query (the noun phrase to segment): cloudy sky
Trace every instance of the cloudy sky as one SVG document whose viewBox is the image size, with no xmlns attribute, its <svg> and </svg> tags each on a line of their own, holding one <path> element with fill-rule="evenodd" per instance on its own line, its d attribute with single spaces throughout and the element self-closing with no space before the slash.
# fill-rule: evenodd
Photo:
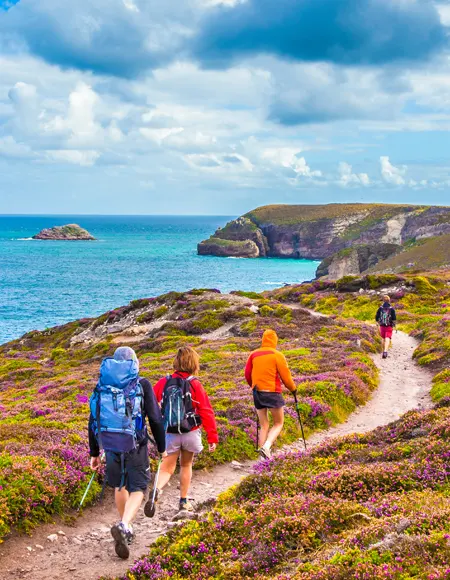
<svg viewBox="0 0 450 580">
<path fill-rule="evenodd" d="M 0 0 L 0 213 L 179 213 L 235 215 L 265 203 L 306 203 L 368 201 L 450 204 L 450 3 L 427 0 L 94 0 Z"/>
</svg>

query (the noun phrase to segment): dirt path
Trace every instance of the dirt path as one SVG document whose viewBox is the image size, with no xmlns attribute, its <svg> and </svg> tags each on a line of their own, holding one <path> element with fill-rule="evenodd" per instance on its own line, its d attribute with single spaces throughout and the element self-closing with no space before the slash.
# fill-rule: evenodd
<svg viewBox="0 0 450 580">
<path fill-rule="evenodd" d="M 59 524 L 42 526 L 30 537 L 13 536 L 0 546 L 0 578 L 24 578 L 28 580 L 66 579 L 81 580 L 95 580 L 102 575 L 121 575 L 130 567 L 133 557 L 138 558 L 156 538 L 172 526 L 171 519 L 175 515 L 178 495 L 177 482 L 175 477 L 171 486 L 167 488 L 159 504 L 157 515 L 152 520 L 146 519 L 142 510 L 135 524 L 137 535 L 130 560 L 121 562 L 115 555 L 109 527 L 117 518 L 111 495 L 106 497 L 103 505 L 91 508 L 77 521 L 75 528 Z M 314 434 L 309 441 L 309 446 L 316 445 L 329 437 L 367 431 L 395 420 L 408 410 L 418 407 L 426 408 L 431 404 L 429 393 L 431 385 L 431 374 L 415 365 L 411 357 L 417 342 L 406 334 L 399 332 L 394 335 L 394 345 L 387 360 L 382 360 L 378 354 L 374 359 L 380 370 L 380 385 L 370 401 L 351 415 L 347 421 L 325 432 Z M 244 465 L 222 465 L 209 472 L 195 472 L 191 494 L 200 503 L 212 498 L 239 481 L 252 469 L 252 462 Z M 53 542 L 47 539 L 50 534 L 57 534 L 58 538 Z M 297 443 L 290 448 L 302 448 L 303 444 Z"/>
<path fill-rule="evenodd" d="M 432 404 L 430 394 L 432 375 L 429 371 L 417 366 L 412 358 L 412 354 L 418 343 L 415 339 L 400 331 L 393 334 L 393 346 L 390 350 L 388 358 L 383 360 L 380 355 L 375 355 L 373 358 L 380 371 L 380 384 L 369 401 L 350 415 L 346 422 L 335 426 L 324 432 L 314 433 L 307 442 L 311 447 L 329 438 L 354 433 L 364 433 L 396 420 L 402 415 L 413 408 L 429 408 Z M 292 447 L 302 449 L 304 443 L 297 442 Z"/>
</svg>

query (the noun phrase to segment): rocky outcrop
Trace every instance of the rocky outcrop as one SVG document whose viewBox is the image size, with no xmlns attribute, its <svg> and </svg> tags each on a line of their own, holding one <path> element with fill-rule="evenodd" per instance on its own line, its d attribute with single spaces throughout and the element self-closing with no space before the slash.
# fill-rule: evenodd
<svg viewBox="0 0 450 580">
<path fill-rule="evenodd" d="M 231 255 L 224 252 L 222 243 L 218 247 L 210 241 L 216 239 L 243 242 L 252 241 L 258 248 L 257 257 L 277 257 L 314 259 L 322 260 L 353 246 L 373 246 L 379 244 L 388 244 L 400 245 L 423 238 L 450 233 L 450 206 L 423 206 L 376 204 L 331 204 L 314 206 L 304 205 L 294 205 L 265 206 L 254 210 L 216 231 L 211 240 L 199 244 L 199 253 L 217 255 Z M 249 257 L 248 250 L 240 256 Z M 237 251 L 238 247 L 234 245 L 233 252 Z"/>
<path fill-rule="evenodd" d="M 241 217 L 230 222 L 223 228 L 219 228 L 211 238 L 198 244 L 198 255 L 212 255 L 224 257 L 239 257 L 250 258 L 265 257 L 269 250 L 267 239 L 262 232 L 253 221 L 246 217 Z"/>
<path fill-rule="evenodd" d="M 254 258 L 260 257 L 260 250 L 254 241 L 250 240 L 239 241 L 229 240 L 225 240 L 214 237 L 198 244 L 198 255 L 212 255 L 222 257 L 231 257 Z"/>
<path fill-rule="evenodd" d="M 69 224 L 62 226 L 56 226 L 52 228 L 44 229 L 33 237 L 33 239 L 42 240 L 79 241 L 77 240 L 95 240 L 95 238 L 86 230 L 75 224 Z"/>
<path fill-rule="evenodd" d="M 402 247 L 396 244 L 382 244 L 356 246 L 342 250 L 322 261 L 316 272 L 317 278 L 326 277 L 333 280 L 339 279 L 345 276 L 357 276 L 369 269 L 374 267 L 380 262 L 399 252 Z"/>
</svg>

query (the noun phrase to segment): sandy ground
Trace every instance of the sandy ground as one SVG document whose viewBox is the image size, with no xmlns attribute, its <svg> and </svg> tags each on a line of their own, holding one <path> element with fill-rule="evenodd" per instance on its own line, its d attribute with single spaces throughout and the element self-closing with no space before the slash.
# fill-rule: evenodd
<svg viewBox="0 0 450 580">
<path fill-rule="evenodd" d="M 0 546 L 0 580 L 23 578 L 27 580 L 67 579 L 82 580 L 94 580 L 103 575 L 117 576 L 123 574 L 137 557 L 145 553 L 147 547 L 170 527 L 174 525 L 171 521 L 176 512 L 178 494 L 176 477 L 174 477 L 171 486 L 166 489 L 158 505 L 158 512 L 154 519 L 147 519 L 141 511 L 135 524 L 136 538 L 129 561 L 121 561 L 115 554 L 109 526 L 117 520 L 111 493 L 107 495 L 102 505 L 87 509 L 72 527 L 58 523 L 39 527 L 31 536 L 12 536 Z M 387 360 L 382 360 L 380 355 L 373 357 L 380 370 L 380 385 L 370 401 L 351 415 L 347 421 L 327 431 L 315 434 L 308 440 L 308 446 L 312 447 L 330 437 L 367 431 L 395 420 L 408 410 L 419 407 L 425 408 L 430 406 L 431 374 L 416 365 L 411 357 L 417 342 L 406 334 L 399 332 L 394 335 L 394 345 Z M 220 466 L 211 471 L 195 472 L 190 495 L 199 503 L 209 500 L 239 481 L 253 468 L 251 462 L 244 465 L 232 464 Z M 58 539 L 52 542 L 47 539 L 50 534 L 58 534 Z M 303 448 L 303 444 L 298 441 L 292 448 Z"/>
</svg>

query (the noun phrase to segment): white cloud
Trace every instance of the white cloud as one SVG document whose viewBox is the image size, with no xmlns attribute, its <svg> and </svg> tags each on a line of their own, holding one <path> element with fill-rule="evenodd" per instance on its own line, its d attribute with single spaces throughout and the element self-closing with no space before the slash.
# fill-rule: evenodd
<svg viewBox="0 0 450 580">
<path fill-rule="evenodd" d="M 12 136 L 8 136 L 4 137 L 0 137 L 0 156 L 13 159 L 25 159 L 34 157 L 32 150 L 28 145 L 21 143 L 17 143 Z"/>
<path fill-rule="evenodd" d="M 161 145 L 169 136 L 177 134 L 183 132 L 183 127 L 171 128 L 149 128 L 143 127 L 138 130 L 147 139 L 153 141 L 159 145 Z"/>
<path fill-rule="evenodd" d="M 407 167 L 403 166 L 397 167 L 391 164 L 388 156 L 381 156 L 380 159 L 381 170 L 381 174 L 383 179 L 386 183 L 398 186 L 405 185 L 406 182 L 404 177 L 407 171 Z"/>
<path fill-rule="evenodd" d="M 282 167 L 291 170 L 298 176 L 313 177 L 322 177 L 322 171 L 312 171 L 308 165 L 304 157 L 299 157 L 300 151 L 286 147 L 284 148 L 269 148 L 262 151 L 262 159 L 268 161 L 274 165 Z"/>
<path fill-rule="evenodd" d="M 18 130 L 24 133 L 30 133 L 34 131 L 37 125 L 39 112 L 38 107 L 38 102 L 36 86 L 35 85 L 19 81 L 9 90 L 8 94 L 9 98 L 13 105 L 16 115 L 15 119 Z"/>
<path fill-rule="evenodd" d="M 82 166 L 90 166 L 94 165 L 96 161 L 100 156 L 99 152 L 92 150 L 65 150 L 62 149 L 58 150 L 50 150 L 46 151 L 47 158 L 52 161 L 59 161 Z"/>
<path fill-rule="evenodd" d="M 134 2 L 133 0 L 123 0 L 123 3 L 125 7 L 126 8 L 132 12 L 134 12 L 139 13 L 140 11 L 138 7 Z"/>
<path fill-rule="evenodd" d="M 244 156 L 234 152 L 217 154 L 213 153 L 200 153 L 188 154 L 183 157 L 186 162 L 190 167 L 204 171 L 211 172 L 219 172 L 225 176 L 227 176 L 234 178 L 238 174 L 252 172 L 254 167 L 250 160 Z"/>
<path fill-rule="evenodd" d="M 351 165 L 346 162 L 340 162 L 338 170 L 339 174 L 339 178 L 338 182 L 341 186 L 345 187 L 351 185 L 367 186 L 371 184 L 370 179 L 367 173 L 361 173 L 357 174 L 353 173 Z"/>
</svg>

